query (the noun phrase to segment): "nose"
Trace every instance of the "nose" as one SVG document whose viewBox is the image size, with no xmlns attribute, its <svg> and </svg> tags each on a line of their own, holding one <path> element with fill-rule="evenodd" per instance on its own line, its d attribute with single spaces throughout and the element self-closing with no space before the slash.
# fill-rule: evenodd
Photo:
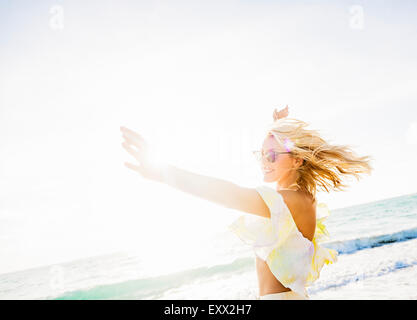
<svg viewBox="0 0 417 320">
<path fill-rule="evenodd" d="M 262 167 L 265 168 L 272 167 L 273 163 L 272 163 L 267 160 L 265 159 L 267 158 L 262 157 L 261 162 Z"/>
</svg>

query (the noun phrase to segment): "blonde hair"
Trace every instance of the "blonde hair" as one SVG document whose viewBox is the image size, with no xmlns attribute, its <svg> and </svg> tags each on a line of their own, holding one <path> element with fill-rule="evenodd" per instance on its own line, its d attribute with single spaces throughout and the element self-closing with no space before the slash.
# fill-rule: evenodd
<svg viewBox="0 0 417 320">
<path fill-rule="evenodd" d="M 367 156 L 360 157 L 353 152 L 350 146 L 344 145 L 332 145 L 325 141 L 316 130 L 306 129 L 308 124 L 300 120 L 289 118 L 283 118 L 275 121 L 267 127 L 267 135 L 272 135 L 280 145 L 284 147 L 287 151 L 291 151 L 292 156 L 300 158 L 304 160 L 302 165 L 297 169 L 298 175 L 296 183 L 298 188 L 307 192 L 315 199 L 317 190 L 329 192 L 332 190 L 339 191 L 346 189 L 345 177 L 352 176 L 358 180 L 365 173 L 370 174 L 372 170 L 370 163 L 371 157 Z"/>
</svg>

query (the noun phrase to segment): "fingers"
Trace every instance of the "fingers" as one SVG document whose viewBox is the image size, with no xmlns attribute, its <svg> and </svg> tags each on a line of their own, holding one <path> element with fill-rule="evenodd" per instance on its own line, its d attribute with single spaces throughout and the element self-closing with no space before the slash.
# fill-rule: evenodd
<svg viewBox="0 0 417 320">
<path fill-rule="evenodd" d="M 124 163 L 126 167 L 139 173 L 141 173 L 141 169 L 140 166 L 127 162 Z"/>
<path fill-rule="evenodd" d="M 132 170 L 137 172 L 143 176 L 145 176 L 145 173 L 143 165 L 147 160 L 146 155 L 148 151 L 148 147 L 144 139 L 137 133 L 125 127 L 120 127 L 121 132 L 123 133 L 123 137 L 125 140 L 122 144 L 123 148 L 141 164 L 134 164 L 129 162 L 125 162 L 124 165 L 128 168 Z"/>
<path fill-rule="evenodd" d="M 122 126 L 120 129 L 124 135 L 129 136 L 135 139 L 137 139 L 144 142 L 144 140 L 139 134 L 132 130 Z"/>
<path fill-rule="evenodd" d="M 138 133 L 134 132 L 134 131 L 122 126 L 120 129 L 123 134 L 123 135 L 125 138 L 129 138 L 133 143 L 131 144 L 134 144 L 138 146 L 138 147 L 146 145 L 146 143 L 145 141 Z"/>
<path fill-rule="evenodd" d="M 136 147 L 137 149 L 141 149 L 142 147 L 142 146 L 137 144 L 137 142 L 130 138 L 126 136 L 123 136 L 124 140 L 125 138 L 125 143 L 127 143 L 129 145 Z"/>
<path fill-rule="evenodd" d="M 282 118 L 287 117 L 289 113 L 288 112 L 288 105 L 285 105 L 287 106 L 279 111 L 278 112 L 276 108 L 275 108 L 273 113 L 273 117 L 274 121 L 275 121 Z"/>
<path fill-rule="evenodd" d="M 277 113 L 287 113 L 288 111 L 288 105 L 285 105 L 287 106 L 283 108 Z"/>
<path fill-rule="evenodd" d="M 136 160 L 141 161 L 141 157 L 139 151 L 136 150 L 131 147 L 127 142 L 123 142 L 122 145 L 124 149 L 136 159 Z"/>
<path fill-rule="evenodd" d="M 123 133 L 128 133 L 134 135 L 140 136 L 139 134 L 132 130 L 123 126 L 121 126 L 120 129 Z"/>
</svg>

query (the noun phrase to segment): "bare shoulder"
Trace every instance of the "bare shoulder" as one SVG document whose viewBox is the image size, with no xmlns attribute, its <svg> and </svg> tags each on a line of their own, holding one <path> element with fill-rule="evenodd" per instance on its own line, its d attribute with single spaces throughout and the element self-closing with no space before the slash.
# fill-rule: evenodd
<svg viewBox="0 0 417 320">
<path fill-rule="evenodd" d="M 283 199 L 291 213 L 295 223 L 298 229 L 303 235 L 303 236 L 311 241 L 314 236 L 316 225 L 316 204 L 308 194 L 298 191 L 286 190 L 277 191 L 282 195 Z"/>
<path fill-rule="evenodd" d="M 311 241 L 314 236 L 316 225 L 316 219 L 315 204 L 312 200 L 311 197 L 304 193 L 298 191 L 282 190 L 277 192 L 279 192 L 290 211 L 299 231 L 303 234 L 303 236 Z M 235 194 L 229 202 L 228 207 L 241 211 L 260 216 L 266 218 L 270 218 L 270 210 L 256 189 L 254 188 L 239 187 Z"/>
</svg>

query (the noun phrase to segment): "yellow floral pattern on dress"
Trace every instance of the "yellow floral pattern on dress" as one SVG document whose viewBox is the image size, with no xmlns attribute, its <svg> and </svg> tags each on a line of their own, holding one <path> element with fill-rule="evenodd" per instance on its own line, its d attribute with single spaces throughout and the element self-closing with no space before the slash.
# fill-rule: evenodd
<svg viewBox="0 0 417 320">
<path fill-rule="evenodd" d="M 319 243 L 329 238 L 329 234 L 323 222 L 331 213 L 324 203 L 319 203 L 316 208 L 316 228 L 314 237 L 311 241 L 303 236 L 297 228 L 290 211 L 286 205 L 280 193 L 267 186 L 259 186 L 255 188 L 267 205 L 271 214 L 270 219 L 250 214 L 246 214 L 241 216 L 228 227 L 234 233 L 244 242 L 252 247 L 256 255 L 267 263 L 274 276 L 286 287 L 308 298 L 308 293 L 306 288 L 319 278 L 321 270 L 324 264 L 330 264 L 337 261 L 337 251 L 323 247 Z"/>
</svg>

